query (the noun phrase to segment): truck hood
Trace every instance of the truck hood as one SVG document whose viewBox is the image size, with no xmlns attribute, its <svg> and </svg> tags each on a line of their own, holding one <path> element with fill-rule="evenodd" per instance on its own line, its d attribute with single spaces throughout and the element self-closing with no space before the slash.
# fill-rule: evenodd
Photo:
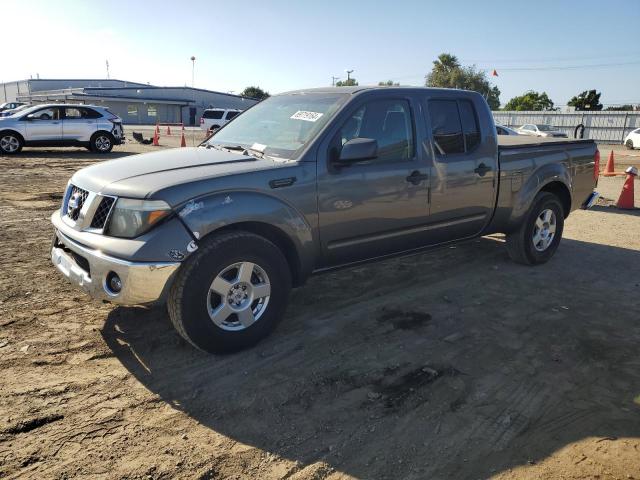
<svg viewBox="0 0 640 480">
<path fill-rule="evenodd" d="M 277 163 L 269 159 L 263 159 L 236 153 L 198 147 L 178 148 L 124 157 L 90 166 L 79 171 L 72 177 L 71 182 L 81 188 L 98 193 L 133 198 L 150 198 L 163 189 L 195 181 L 205 180 L 217 177 L 262 170 L 276 167 Z"/>
</svg>

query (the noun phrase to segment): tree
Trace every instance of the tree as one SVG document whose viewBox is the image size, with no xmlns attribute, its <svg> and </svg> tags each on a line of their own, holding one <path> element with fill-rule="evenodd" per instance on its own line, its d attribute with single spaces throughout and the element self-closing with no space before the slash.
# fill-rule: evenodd
<svg viewBox="0 0 640 480">
<path fill-rule="evenodd" d="M 427 76 L 425 84 L 431 87 L 456 88 L 476 91 L 482 95 L 487 101 L 491 109 L 495 110 L 499 109 L 500 103 L 499 97 L 500 91 L 497 86 L 491 85 L 485 72 L 477 70 L 475 66 L 461 66 L 456 56 L 446 53 L 441 53 L 433 64 L 432 70 Z"/>
<path fill-rule="evenodd" d="M 396 82 L 395 83 L 391 80 L 386 80 L 388 81 L 382 81 L 378 82 L 378 86 L 399 86 L 400 84 Z"/>
<path fill-rule="evenodd" d="M 505 106 L 504 110 L 527 111 L 545 111 L 554 110 L 554 104 L 545 92 L 540 93 L 533 91 L 527 91 L 523 95 L 512 98 Z"/>
<path fill-rule="evenodd" d="M 244 97 L 253 98 L 253 99 L 262 100 L 267 98 L 271 95 L 269 93 L 256 86 L 249 86 L 242 91 L 240 95 Z"/>
<path fill-rule="evenodd" d="M 338 81 L 336 84 L 337 87 L 350 86 L 358 86 L 358 83 L 355 78 L 350 78 L 344 81 Z"/>
<path fill-rule="evenodd" d="M 594 90 L 584 91 L 578 95 L 571 98 L 571 99 L 566 105 L 575 107 L 577 111 L 599 111 L 603 109 L 603 105 L 600 103 L 600 99 L 601 93 L 597 93 L 595 89 Z"/>
</svg>

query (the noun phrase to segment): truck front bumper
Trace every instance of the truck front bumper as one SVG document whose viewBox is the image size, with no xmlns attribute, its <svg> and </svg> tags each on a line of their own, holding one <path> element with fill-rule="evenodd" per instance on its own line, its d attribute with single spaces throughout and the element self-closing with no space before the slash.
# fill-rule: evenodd
<svg viewBox="0 0 640 480">
<path fill-rule="evenodd" d="M 129 305 L 152 303 L 161 300 L 170 281 L 180 265 L 180 262 L 132 262 L 112 257 L 78 243 L 63 234 L 60 230 L 56 230 L 51 249 L 51 258 L 54 265 L 71 283 L 87 292 L 91 297 L 120 304 Z"/>
</svg>

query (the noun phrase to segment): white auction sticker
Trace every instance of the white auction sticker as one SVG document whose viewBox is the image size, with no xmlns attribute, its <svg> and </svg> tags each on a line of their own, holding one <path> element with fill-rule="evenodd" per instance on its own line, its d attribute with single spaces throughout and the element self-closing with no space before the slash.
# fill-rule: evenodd
<svg viewBox="0 0 640 480">
<path fill-rule="evenodd" d="M 289 118 L 293 119 L 307 121 L 312 122 L 316 122 L 319 118 L 323 116 L 323 113 L 307 111 L 298 111 Z"/>
</svg>

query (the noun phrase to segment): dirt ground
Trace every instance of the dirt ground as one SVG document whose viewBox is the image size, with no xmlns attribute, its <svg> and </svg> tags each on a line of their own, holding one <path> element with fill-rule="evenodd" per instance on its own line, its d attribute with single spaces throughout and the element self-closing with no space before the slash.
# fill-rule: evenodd
<svg viewBox="0 0 640 480">
<path fill-rule="evenodd" d="M 640 211 L 617 211 L 606 199 L 589 211 L 574 211 L 565 224 L 565 238 L 552 262 L 532 269 L 509 262 L 500 235 L 412 257 L 391 260 L 312 278 L 307 285 L 293 292 L 288 313 L 274 334 L 253 349 L 231 355 L 213 356 L 196 351 L 178 338 L 163 308 L 122 308 L 93 301 L 63 281 L 47 258 L 52 231 L 48 215 L 59 206 L 64 185 L 75 170 L 104 159 L 80 149 L 26 150 L 19 157 L 0 157 L 0 241 L 4 248 L 0 267 L 0 478 L 185 479 L 255 478 L 260 479 L 474 479 L 485 478 L 640 479 Z M 599 188 L 612 201 L 620 191 L 622 178 L 601 179 Z M 112 158 L 155 148 L 129 144 L 115 148 Z M 618 162 L 637 163 L 640 158 L 619 152 Z M 160 140 L 175 146 L 176 138 Z M 601 146 L 605 161 L 609 150 Z"/>
</svg>

